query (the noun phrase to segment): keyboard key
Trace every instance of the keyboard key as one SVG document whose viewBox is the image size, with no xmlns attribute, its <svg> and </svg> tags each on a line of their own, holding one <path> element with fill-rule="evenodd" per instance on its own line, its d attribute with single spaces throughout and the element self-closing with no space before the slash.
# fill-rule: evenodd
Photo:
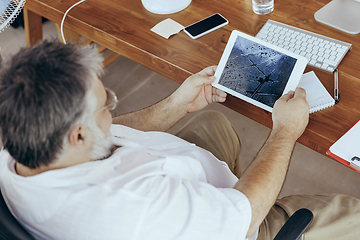
<svg viewBox="0 0 360 240">
<path fill-rule="evenodd" d="M 335 58 L 335 62 L 339 62 L 342 58 L 342 56 L 338 56 Z"/>
<path fill-rule="evenodd" d="M 317 61 L 312 59 L 309 63 L 311 65 L 315 65 L 316 62 Z"/>
<path fill-rule="evenodd" d="M 326 59 L 325 58 L 324 63 L 326 63 L 330 65 L 334 65 L 335 67 L 336 63 L 336 62 L 332 60 L 328 59 Z"/>
<path fill-rule="evenodd" d="M 340 53 L 343 53 L 347 51 L 343 48 L 338 48 L 336 51 Z"/>
<path fill-rule="evenodd" d="M 263 33 L 259 33 L 257 36 L 257 37 L 262 38 L 266 38 L 267 36 L 267 35 Z"/>
<path fill-rule="evenodd" d="M 325 58 L 321 56 L 319 56 L 317 60 L 320 62 L 324 62 Z"/>
<path fill-rule="evenodd" d="M 315 46 L 312 44 L 310 43 L 306 46 L 309 48 L 312 50 L 313 50 Z"/>
</svg>

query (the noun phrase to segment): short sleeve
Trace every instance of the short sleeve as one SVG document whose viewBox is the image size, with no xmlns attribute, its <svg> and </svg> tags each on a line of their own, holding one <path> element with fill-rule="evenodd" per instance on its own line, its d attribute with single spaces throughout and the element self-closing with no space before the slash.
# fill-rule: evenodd
<svg viewBox="0 0 360 240">
<path fill-rule="evenodd" d="M 153 188 L 158 189 L 151 196 L 150 207 L 145 215 L 139 231 L 139 239 L 182 239 L 186 240 L 191 239 L 224 239 L 228 240 L 237 239 L 245 239 L 251 222 L 251 210 L 250 203 L 244 194 L 232 188 L 217 188 L 207 183 L 195 181 L 184 180 L 167 176 L 158 176 L 151 180 Z"/>
</svg>

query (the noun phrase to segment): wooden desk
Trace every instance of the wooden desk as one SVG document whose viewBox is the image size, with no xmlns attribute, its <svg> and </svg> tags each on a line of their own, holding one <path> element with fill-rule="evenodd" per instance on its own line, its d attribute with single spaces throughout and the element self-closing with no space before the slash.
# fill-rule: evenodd
<svg viewBox="0 0 360 240">
<path fill-rule="evenodd" d="M 304 134 L 298 141 L 308 147 L 322 154 L 355 123 L 360 119 L 360 54 L 360 35 L 351 35 L 332 28 L 315 21 L 313 14 L 330 0 L 275 0 L 275 9 L 273 13 L 263 16 L 258 16 L 252 12 L 251 0 L 193 0 L 190 6 L 181 12 L 170 15 L 156 15 L 144 10 L 140 0 L 88 0 L 72 9 L 66 19 L 64 26 L 124 56 L 149 68 L 179 83 L 185 80 L 190 74 L 195 73 L 207 66 L 218 64 L 227 41 L 232 30 L 237 29 L 254 37 L 268 18 L 351 43 L 353 47 L 339 66 L 339 87 L 341 95 L 340 103 L 333 107 L 318 112 L 311 115 L 309 124 Z M 192 40 L 183 31 L 167 40 L 149 31 L 155 24 L 169 17 L 185 26 L 217 12 L 229 19 L 229 25 L 196 40 Z M 28 44 L 33 44 L 42 37 L 39 25 L 39 16 L 43 16 L 54 22 L 60 23 L 63 13 L 78 0 L 27 0 L 25 7 L 27 22 L 26 27 Z M 239 99 L 229 96 L 224 105 L 268 127 L 272 127 L 271 114 Z M 313 69 L 329 92 L 333 94 L 333 74 L 311 67 L 307 67 L 306 72 Z"/>
</svg>

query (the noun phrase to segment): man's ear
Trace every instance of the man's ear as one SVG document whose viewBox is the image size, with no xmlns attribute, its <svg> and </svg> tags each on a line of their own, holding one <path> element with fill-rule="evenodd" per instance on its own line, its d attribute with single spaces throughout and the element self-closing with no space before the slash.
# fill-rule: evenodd
<svg viewBox="0 0 360 240">
<path fill-rule="evenodd" d="M 80 125 L 75 125 L 70 131 L 69 136 L 68 134 L 69 139 L 69 143 L 74 146 L 81 144 L 83 144 L 84 138 L 84 134 L 83 127 Z"/>
</svg>

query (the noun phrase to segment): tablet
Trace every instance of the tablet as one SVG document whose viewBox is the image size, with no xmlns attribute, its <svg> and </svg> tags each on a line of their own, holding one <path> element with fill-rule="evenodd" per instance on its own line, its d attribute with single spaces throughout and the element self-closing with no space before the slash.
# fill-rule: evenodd
<svg viewBox="0 0 360 240">
<path fill-rule="evenodd" d="M 231 35 L 227 44 L 215 73 L 215 80 L 213 86 L 239 98 L 271 112 L 276 100 L 291 90 L 295 90 L 300 80 L 308 62 L 307 58 L 293 53 L 284 49 L 243 33 L 238 31 L 234 30 Z"/>
</svg>

